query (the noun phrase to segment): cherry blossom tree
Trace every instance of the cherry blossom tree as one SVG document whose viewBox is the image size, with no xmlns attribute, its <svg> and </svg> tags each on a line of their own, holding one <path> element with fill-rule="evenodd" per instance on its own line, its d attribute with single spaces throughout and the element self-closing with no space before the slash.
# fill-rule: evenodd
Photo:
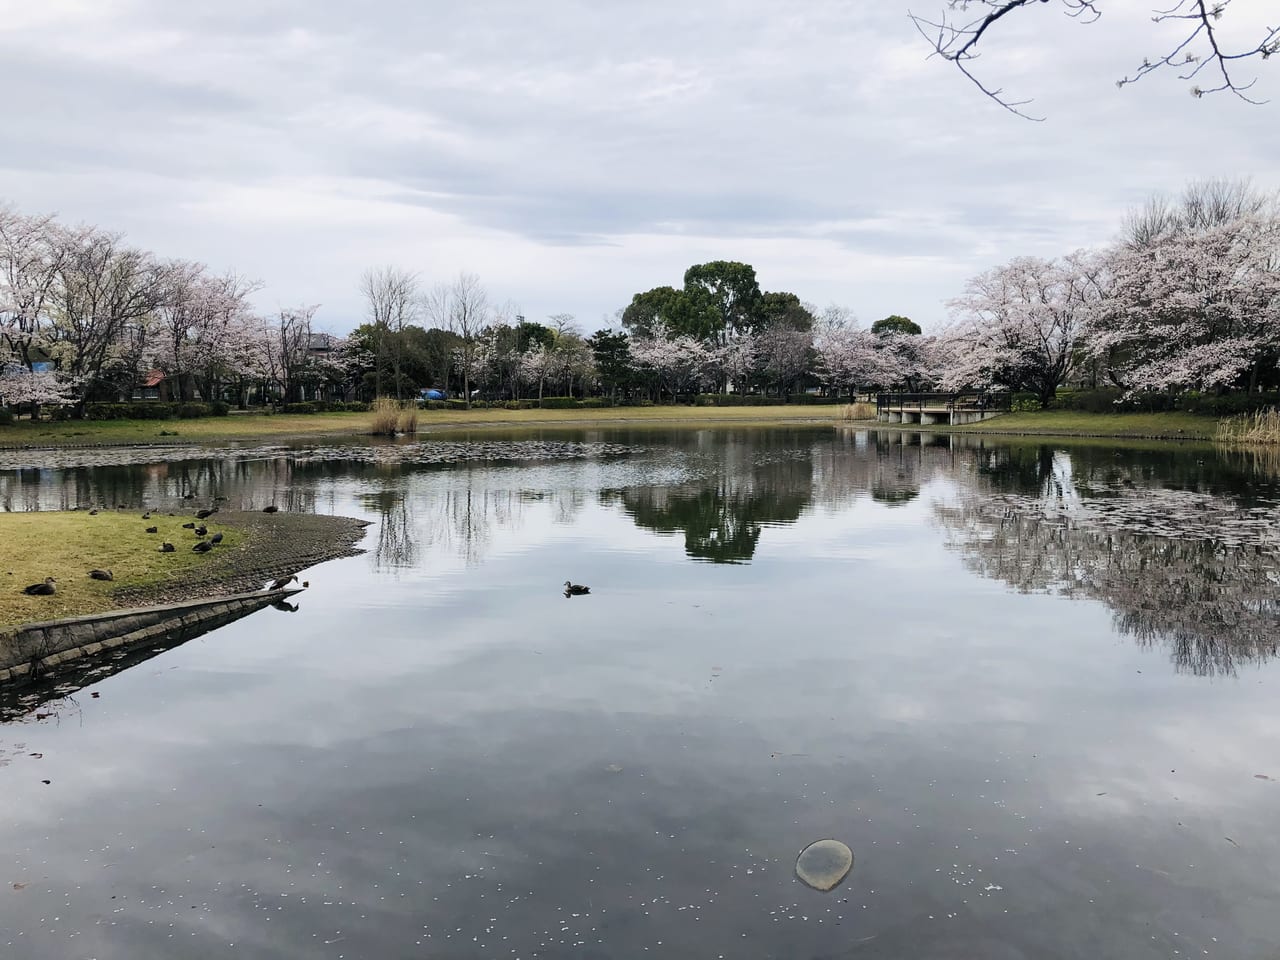
<svg viewBox="0 0 1280 960">
<path fill-rule="evenodd" d="M 115 392 L 113 383 L 101 374 L 110 366 L 119 340 L 127 325 L 146 321 L 164 300 L 167 270 L 152 254 L 126 244 L 121 234 L 86 227 L 71 233 L 49 306 L 54 311 L 53 354 L 59 365 L 77 384 L 80 402 L 101 391 Z"/>
<path fill-rule="evenodd" d="M 1111 251 L 1110 268 L 1115 277 L 1113 291 L 1091 328 L 1091 352 L 1107 362 L 1109 377 L 1118 385 L 1134 391 L 1175 390 L 1254 389 L 1264 375 L 1273 375 L 1280 344 L 1280 217 L 1273 208 L 1202 226 L 1180 217 L 1141 241 L 1121 243 Z"/>
<path fill-rule="evenodd" d="M 167 265 L 165 296 L 155 312 L 152 327 L 157 345 L 155 362 L 174 386 L 177 399 L 192 400 L 197 383 L 206 399 L 212 398 L 219 378 L 232 366 L 243 330 L 243 319 L 249 310 L 249 297 L 258 285 L 230 272 L 220 276 L 212 276 L 202 264 L 178 261 Z"/>
<path fill-rule="evenodd" d="M 744 333 L 731 339 L 726 343 L 710 348 L 707 355 L 707 366 L 714 374 L 714 380 L 728 382 L 738 393 L 747 393 L 751 379 L 756 376 L 759 366 L 759 344 L 757 335 L 752 333 Z"/>
<path fill-rule="evenodd" d="M 576 332 L 567 331 L 557 336 L 551 353 L 553 374 L 557 381 L 565 383 L 566 389 L 565 396 L 572 396 L 575 380 L 583 388 L 596 377 L 596 371 L 593 353 L 588 343 Z"/>
<path fill-rule="evenodd" d="M 757 337 L 760 368 L 766 379 L 776 385 L 781 395 L 786 395 L 796 383 L 811 367 L 814 339 L 812 331 L 795 329 L 780 325 L 774 325 L 761 332 Z"/>
<path fill-rule="evenodd" d="M 271 321 L 262 320 L 256 337 L 259 353 L 258 363 L 266 381 L 278 390 L 281 399 L 286 402 L 297 397 L 308 370 L 312 323 L 318 305 L 303 305 L 280 309 Z"/>
<path fill-rule="evenodd" d="M 852 395 L 861 387 L 880 385 L 881 380 L 880 359 L 876 351 L 876 339 L 869 331 L 858 328 L 852 311 L 834 304 L 820 311 L 811 310 L 818 318 L 814 335 L 815 372 L 820 381 L 836 394 L 846 390 Z"/>
<path fill-rule="evenodd" d="M 0 371 L 0 405 L 6 406 L 31 405 L 35 412 L 42 406 L 61 406 L 73 403 L 76 386 L 70 379 L 53 371 L 33 371 L 19 364 L 12 364 Z"/>
<path fill-rule="evenodd" d="M 949 303 L 956 323 L 947 333 L 946 366 L 939 374 L 944 389 L 993 386 L 1035 392 L 1042 403 L 1048 405 L 1079 359 L 1083 333 L 1107 292 L 1106 260 L 1094 254 L 1082 251 L 1054 261 L 1022 256 L 970 279 L 963 294 Z"/>
<path fill-rule="evenodd" d="M 0 343 L 30 371 L 35 362 L 45 359 L 50 344 L 48 306 L 56 291 L 61 267 L 67 251 L 67 232 L 50 216 L 26 216 L 6 206 L 0 206 Z"/>
<path fill-rule="evenodd" d="M 707 349 L 701 341 L 689 335 L 671 334 L 664 324 L 659 323 L 654 326 L 650 337 L 633 339 L 631 346 L 632 355 L 639 369 L 651 373 L 656 380 L 660 391 L 664 389 L 673 397 L 696 389 L 706 378 L 710 357 Z"/>
<path fill-rule="evenodd" d="M 554 362 L 551 350 L 541 343 L 537 343 L 519 357 L 519 374 L 522 381 L 532 386 L 536 384 L 539 402 L 543 399 L 545 382 L 551 376 L 554 369 Z"/>
</svg>

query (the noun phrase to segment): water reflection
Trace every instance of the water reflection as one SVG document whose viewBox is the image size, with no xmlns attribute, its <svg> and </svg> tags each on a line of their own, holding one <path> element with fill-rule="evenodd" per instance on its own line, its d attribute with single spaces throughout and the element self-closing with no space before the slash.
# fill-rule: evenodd
<svg viewBox="0 0 1280 960">
<path fill-rule="evenodd" d="M 1275 456 L 1154 444 L 1136 448 L 996 442 L 967 436 L 800 428 L 667 430 L 650 428 L 500 434 L 405 443 L 249 447 L 215 459 L 188 450 L 172 462 L 105 463 L 58 469 L 45 466 L 0 471 L 0 507 L 6 510 L 63 509 L 100 504 L 181 511 L 195 504 L 225 502 L 229 509 L 258 509 L 270 503 L 295 512 L 335 512 L 352 486 L 359 509 L 378 521 L 370 552 L 376 570 L 404 570 L 436 566 L 447 556 L 478 567 L 536 516 L 538 526 L 574 528 L 588 518 L 624 517 L 638 530 L 681 542 L 686 559 L 717 564 L 750 564 L 770 549 L 770 529 L 794 525 L 812 514 L 840 517 L 864 503 L 895 511 L 926 501 L 971 570 L 1023 592 L 1052 592 L 1093 599 L 1112 609 L 1117 630 L 1145 645 L 1166 644 L 1178 669 L 1197 674 L 1226 673 L 1276 654 L 1279 534 Z M 140 451 L 142 462 L 165 451 Z"/>
<path fill-rule="evenodd" d="M 1280 939 L 1275 807 L 1280 749 L 1267 630 L 1275 590 L 1276 484 L 1262 469 L 1204 449 L 1075 447 L 800 428 L 562 433 L 534 443 L 417 449 L 246 451 L 187 465 L 200 494 L 370 518 L 368 553 L 314 568 L 300 611 L 267 610 L 83 689 L 64 689 L 0 730 L 0 843 L 11 865 L 0 907 L 0 956 L 44 958 L 410 956 L 1089 958 L 1264 957 Z M 180 498 L 178 474 L 87 464 L 27 477 L 0 472 L 0 491 L 34 507 L 111 489 Z M 793 874 L 797 852 L 821 837 L 841 838 L 857 855 L 853 872 L 832 895 L 806 889 Z M 1257 666 L 1245 679 L 1206 683 L 1165 668 L 1166 648 L 1188 675 Z M 566 576 L 593 589 L 571 604 L 561 594 Z"/>
<path fill-rule="evenodd" d="M 1223 467 L 1198 456 L 1141 456 L 1115 451 L 1060 451 L 1044 446 L 984 449 L 975 452 L 973 479 L 956 498 L 937 502 L 935 514 L 972 571 L 1004 582 L 1020 592 L 1051 592 L 1103 601 L 1113 612 L 1115 629 L 1144 645 L 1164 644 L 1177 670 L 1197 675 L 1234 674 L 1239 666 L 1275 657 L 1280 633 L 1280 537 L 1274 500 L 1264 499 L 1254 482 L 1226 484 Z"/>
<path fill-rule="evenodd" d="M 672 487 L 648 487 L 602 492 L 601 503 L 618 503 L 638 527 L 662 534 L 683 533 L 687 557 L 718 563 L 739 563 L 749 561 L 755 554 L 764 526 L 795 523 L 809 505 L 813 491 L 813 464 L 809 457 L 797 452 L 774 458 L 765 457 L 740 466 L 737 471 L 717 471 L 699 482 Z"/>
</svg>

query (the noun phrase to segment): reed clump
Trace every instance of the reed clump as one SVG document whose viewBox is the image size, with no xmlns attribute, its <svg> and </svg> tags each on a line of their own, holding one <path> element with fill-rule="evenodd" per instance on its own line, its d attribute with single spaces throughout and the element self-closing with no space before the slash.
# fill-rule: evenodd
<svg viewBox="0 0 1280 960">
<path fill-rule="evenodd" d="M 416 404 L 407 400 L 400 411 L 397 426 L 400 433 L 405 434 L 413 434 L 417 432 L 418 424 L 418 410 Z"/>
<path fill-rule="evenodd" d="M 842 411 L 842 419 L 852 421 L 872 420 L 876 419 L 877 411 L 876 405 L 868 402 L 854 402 L 843 406 Z"/>
<path fill-rule="evenodd" d="M 1215 438 L 1218 442 L 1231 444 L 1270 445 L 1280 444 L 1280 410 L 1272 407 L 1250 413 L 1225 418 L 1219 421 Z"/>
<path fill-rule="evenodd" d="M 378 397 L 372 407 L 371 434 L 383 436 L 394 436 L 400 433 L 416 433 L 418 426 L 418 413 L 416 405 L 413 401 L 401 402 L 389 397 Z"/>
</svg>

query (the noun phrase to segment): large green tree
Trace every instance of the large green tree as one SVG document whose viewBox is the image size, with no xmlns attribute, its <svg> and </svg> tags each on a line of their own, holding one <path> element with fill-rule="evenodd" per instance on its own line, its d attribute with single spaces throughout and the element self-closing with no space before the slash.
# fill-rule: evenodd
<svg viewBox="0 0 1280 960">
<path fill-rule="evenodd" d="M 761 297 L 758 313 L 758 324 L 761 328 L 770 329 L 778 327 L 802 331 L 807 331 L 813 328 L 815 319 L 812 313 L 801 301 L 797 295 L 787 292 L 764 292 Z"/>
<path fill-rule="evenodd" d="M 907 317 L 899 315 L 892 315 L 874 322 L 871 327 L 871 333 L 876 334 L 893 332 L 911 335 L 922 335 L 922 328 Z"/>
<path fill-rule="evenodd" d="M 669 286 L 661 286 L 635 295 L 630 305 L 623 310 L 621 320 L 624 327 L 636 337 L 645 338 L 652 337 L 658 327 L 665 326 L 669 332 L 701 338 L 708 336 L 713 327 L 705 301 Z"/>
<path fill-rule="evenodd" d="M 710 339 L 722 345 L 734 337 L 752 332 L 758 323 L 762 296 L 752 265 L 733 261 L 712 261 L 689 267 L 684 276 L 684 292 L 695 304 L 704 305 L 713 328 L 709 331 Z"/>
</svg>

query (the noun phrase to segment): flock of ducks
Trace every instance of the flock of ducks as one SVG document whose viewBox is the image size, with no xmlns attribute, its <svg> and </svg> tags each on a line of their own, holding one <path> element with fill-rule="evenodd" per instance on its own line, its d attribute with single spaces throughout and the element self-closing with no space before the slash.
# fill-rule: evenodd
<svg viewBox="0 0 1280 960">
<path fill-rule="evenodd" d="M 208 553 L 223 542 L 224 534 L 220 531 L 210 536 L 207 525 L 203 522 L 218 512 L 217 505 L 196 512 L 195 520 L 182 525 L 184 529 L 190 529 L 200 539 L 192 545 L 192 552 L 199 554 Z M 50 576 L 39 582 L 26 586 L 22 592 L 31 596 L 51 596 L 57 593 L 57 578 Z M 88 577 L 95 580 L 109 582 L 115 580 L 112 571 L 107 569 L 94 569 L 87 572 Z M 281 589 L 290 582 L 297 580 L 296 576 L 276 580 L 268 589 Z M 177 550 L 172 542 L 164 541 L 158 548 L 158 552 L 171 553 Z M 273 504 L 264 507 L 262 512 L 270 514 L 278 512 L 279 507 Z M 153 525 L 145 528 L 147 534 L 158 534 L 159 526 Z M 101 512 L 100 507 L 88 510 L 89 516 L 96 516 Z M 151 520 L 151 513 L 148 509 L 140 516 L 144 520 Z M 194 499 L 194 494 L 183 494 L 185 500 Z M 216 500 L 226 500 L 223 496 Z M 118 509 L 126 509 L 121 504 Z"/>
<path fill-rule="evenodd" d="M 192 547 L 192 552 L 204 554 L 212 550 L 223 541 L 224 535 L 219 531 L 206 539 L 208 528 L 203 522 L 218 512 L 218 506 L 196 511 L 195 520 L 182 524 L 183 528 L 192 530 L 199 539 Z M 31 584 L 23 589 L 23 593 L 32 596 L 50 596 L 55 594 L 57 581 L 55 577 L 47 577 L 42 582 Z M 591 594 L 590 587 L 565 580 L 562 594 L 567 598 Z M 275 579 L 266 589 L 272 591 L 283 589 L 299 579 L 295 574 Z M 111 570 L 94 569 L 87 572 L 91 579 L 109 582 L 115 580 Z M 177 549 L 173 543 L 166 541 L 158 549 L 160 553 L 171 553 Z M 273 504 L 263 508 L 264 513 L 278 513 L 278 507 Z M 158 526 L 145 527 L 146 534 L 158 533 Z M 142 519 L 151 520 L 151 512 L 142 513 Z M 96 508 L 89 511 L 89 515 L 97 515 L 100 511 Z M 183 499 L 192 499 L 193 495 L 185 494 Z M 301 586 L 308 587 L 309 583 L 304 581 Z"/>
</svg>

